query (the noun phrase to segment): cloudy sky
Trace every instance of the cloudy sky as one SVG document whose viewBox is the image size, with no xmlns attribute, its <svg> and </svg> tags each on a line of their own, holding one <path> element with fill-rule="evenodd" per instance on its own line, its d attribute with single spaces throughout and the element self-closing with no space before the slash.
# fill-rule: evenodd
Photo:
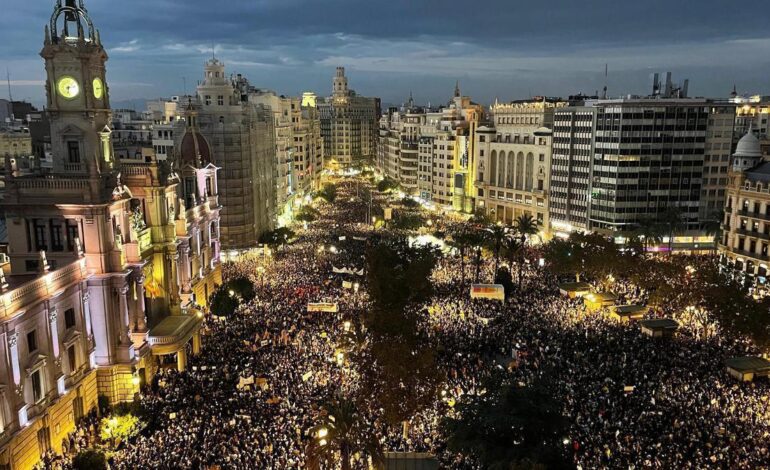
<svg viewBox="0 0 770 470">
<path fill-rule="evenodd" d="M 770 94 L 770 17 L 767 0 L 540 0 L 536 1 L 506 0 L 465 1 L 445 0 L 86 0 L 86 5 L 109 52 L 108 75 L 113 101 L 175 95 L 192 89 L 202 75 L 202 65 L 214 48 L 231 72 L 244 73 L 254 85 L 293 95 L 306 91 L 329 94 L 335 66 L 346 66 L 351 87 L 365 95 L 382 97 L 385 103 L 401 103 L 412 90 L 417 102 L 445 102 L 458 79 L 464 93 L 483 103 L 541 95 L 564 96 L 580 92 L 593 93 L 604 86 L 605 63 L 609 68 L 609 94 L 647 93 L 653 72 L 671 70 L 675 79 L 691 78 L 691 95 L 725 97 L 736 83 L 739 92 Z M 3 12 L 0 16 L 0 67 L 10 69 L 14 98 L 43 102 L 43 64 L 38 55 L 54 0 L 1 0 Z"/>
</svg>

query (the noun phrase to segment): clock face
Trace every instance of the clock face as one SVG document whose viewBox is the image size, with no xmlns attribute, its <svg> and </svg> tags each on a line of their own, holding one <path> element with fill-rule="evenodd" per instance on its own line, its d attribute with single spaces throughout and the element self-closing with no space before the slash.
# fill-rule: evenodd
<svg viewBox="0 0 770 470">
<path fill-rule="evenodd" d="M 95 98 L 100 100 L 103 96 L 104 90 L 104 86 L 102 80 L 99 78 L 95 78 L 93 81 L 93 93 Z"/>
<path fill-rule="evenodd" d="M 74 99 L 79 95 L 80 91 L 80 87 L 77 81 L 73 77 L 65 76 L 60 78 L 57 85 L 57 89 L 59 94 L 66 99 Z"/>
</svg>

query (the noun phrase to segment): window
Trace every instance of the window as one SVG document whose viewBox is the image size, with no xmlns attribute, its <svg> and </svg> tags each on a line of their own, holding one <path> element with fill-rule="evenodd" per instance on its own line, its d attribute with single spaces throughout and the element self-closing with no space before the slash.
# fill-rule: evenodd
<svg viewBox="0 0 770 470">
<path fill-rule="evenodd" d="M 77 247 L 74 239 L 79 238 L 79 232 L 77 222 L 69 220 L 67 222 L 67 235 L 68 249 L 73 252 Z"/>
<path fill-rule="evenodd" d="M 48 250 L 46 239 L 46 225 L 44 221 L 36 220 L 35 219 L 34 226 L 35 245 L 37 251 L 44 250 Z"/>
<path fill-rule="evenodd" d="M 65 310 L 65 325 L 66 329 L 70 329 L 75 327 L 76 325 L 76 321 L 75 310 L 72 308 Z"/>
<path fill-rule="evenodd" d="M 70 369 L 70 373 L 74 373 L 78 368 L 76 351 L 76 347 L 73 343 L 67 350 L 68 361 Z"/>
<path fill-rule="evenodd" d="M 219 95 L 218 98 L 218 104 L 219 106 L 223 106 L 224 104 L 224 97 L 223 95 Z"/>
<path fill-rule="evenodd" d="M 36 330 L 33 330 L 27 333 L 27 343 L 29 355 L 30 354 L 38 350 L 37 342 L 37 339 Z"/>
<path fill-rule="evenodd" d="M 63 233 L 62 226 L 58 224 L 52 223 L 51 228 L 51 243 L 53 251 L 64 251 L 63 239 L 62 237 Z"/>
<path fill-rule="evenodd" d="M 205 103 L 207 106 L 211 105 L 211 96 L 209 95 L 205 95 Z"/>
<path fill-rule="evenodd" d="M 35 403 L 36 403 L 42 400 L 43 396 L 42 380 L 41 377 L 40 370 L 37 370 L 32 373 L 31 377 L 33 394 L 33 399 Z"/>
<path fill-rule="evenodd" d="M 68 162 L 72 164 L 76 164 L 80 163 L 80 151 L 79 142 L 75 141 L 67 141 L 68 157 Z"/>
</svg>

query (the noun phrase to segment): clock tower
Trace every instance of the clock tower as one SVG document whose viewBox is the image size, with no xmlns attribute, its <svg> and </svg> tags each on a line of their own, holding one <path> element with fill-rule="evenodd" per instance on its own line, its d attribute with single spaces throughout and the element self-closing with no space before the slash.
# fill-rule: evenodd
<svg viewBox="0 0 770 470">
<path fill-rule="evenodd" d="M 101 43 L 99 32 L 95 29 L 82 0 L 57 0 L 50 22 L 45 29 L 45 40 L 41 55 L 45 61 L 47 76 L 46 84 L 47 106 L 51 128 L 53 159 L 53 172 L 57 174 L 87 176 L 91 178 L 107 178 L 113 173 L 114 159 L 110 134 L 111 116 L 105 66 L 108 57 Z"/>
</svg>

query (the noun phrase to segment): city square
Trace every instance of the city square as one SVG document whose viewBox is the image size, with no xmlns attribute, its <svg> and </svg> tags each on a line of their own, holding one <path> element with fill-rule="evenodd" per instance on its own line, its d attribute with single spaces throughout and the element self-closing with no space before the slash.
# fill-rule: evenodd
<svg viewBox="0 0 770 470">
<path fill-rule="evenodd" d="M 545 94 L 505 101 L 490 95 L 501 71 L 465 55 L 456 59 L 484 70 L 446 90 L 446 75 L 430 53 L 422 57 L 443 102 L 419 104 L 413 93 L 391 94 L 402 78 L 384 77 L 371 63 L 335 54 L 355 47 L 327 48 L 320 32 L 300 37 L 320 59 L 304 65 L 307 74 L 270 75 L 289 95 L 256 85 L 266 71 L 293 66 L 298 57 L 262 62 L 245 47 L 168 43 L 149 54 L 144 38 L 121 42 L 124 32 L 98 1 L 51 0 L 40 17 L 38 5 L 14 5 L 8 16 L 35 18 L 43 30 L 34 46 L 36 80 L 12 80 L 7 70 L 8 99 L 0 99 L 0 308 L 0 470 L 205 469 L 411 470 L 636 469 L 770 469 L 770 298 L 766 284 L 770 259 L 770 97 L 724 88 L 725 73 L 676 83 L 672 72 L 651 72 L 643 87 L 630 79 L 622 82 L 629 92 L 609 91 L 610 65 L 604 62 L 595 94 L 550 95 L 561 79 L 539 83 Z M 140 100 L 134 86 L 108 75 L 108 61 L 122 71 L 139 55 L 182 72 L 193 55 L 198 85 L 172 85 L 142 84 L 169 97 Z M 243 17 L 210 18 L 231 26 L 299 5 L 237 5 Z M 331 94 L 295 90 L 295 79 L 313 83 L 318 68 Z M 518 95 L 529 74 L 506 64 Z M 573 82 L 585 83 L 578 66 L 555 54 L 547 62 L 573 64 Z M 366 34 L 333 32 L 334 41 L 360 42 Z M 421 47 L 451 36 L 434 33 L 413 39 Z M 128 25 L 159 29 L 136 22 L 137 11 L 123 11 Z M 31 73 L 13 51 L 13 73 Z M 12 93 L 30 88 L 36 97 L 14 101 Z M 464 93 L 483 87 L 481 104 Z M 741 87 L 767 86 L 748 75 Z M 157 6 L 159 16 L 176 10 L 172 3 Z M 364 16 L 386 15 L 378 2 Z M 278 36 L 270 46 L 292 54 Z M 359 4 L 344 0 L 350 12 L 361 14 Z M 556 29 L 559 15 L 547 15 L 545 22 Z M 398 5 L 399 12 L 420 11 L 415 5 Z M 540 7 L 527 5 L 522 14 L 535 15 Z M 702 70 L 686 63 L 676 73 Z M 225 38 L 227 28 L 205 33 Z"/>
</svg>

